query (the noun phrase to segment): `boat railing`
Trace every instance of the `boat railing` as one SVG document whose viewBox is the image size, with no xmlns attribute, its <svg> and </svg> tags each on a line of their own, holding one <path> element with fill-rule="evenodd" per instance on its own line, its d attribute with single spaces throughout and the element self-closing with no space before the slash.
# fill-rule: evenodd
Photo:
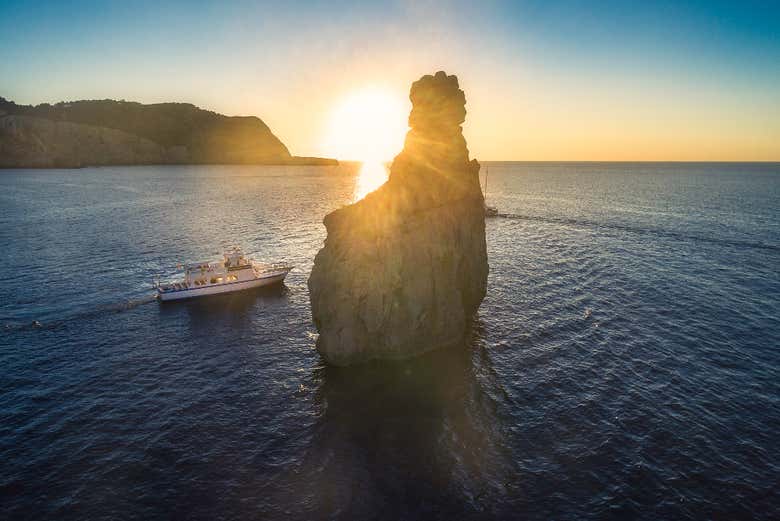
<svg viewBox="0 0 780 521">
<path fill-rule="evenodd" d="M 189 289 L 189 285 L 183 282 L 174 282 L 170 283 L 159 283 L 155 286 L 159 293 L 164 293 L 178 291 L 186 289 Z"/>
</svg>

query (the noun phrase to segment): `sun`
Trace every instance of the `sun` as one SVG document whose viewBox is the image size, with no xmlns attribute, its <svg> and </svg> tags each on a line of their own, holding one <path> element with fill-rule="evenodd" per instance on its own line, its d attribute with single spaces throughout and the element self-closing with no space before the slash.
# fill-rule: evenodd
<svg viewBox="0 0 780 521">
<path fill-rule="evenodd" d="M 408 127 L 407 120 L 410 105 L 400 96 L 387 89 L 376 87 L 367 87 L 348 94 L 336 103 L 330 115 L 323 148 L 329 156 L 341 159 L 376 163 L 390 160 L 401 150 Z"/>
</svg>

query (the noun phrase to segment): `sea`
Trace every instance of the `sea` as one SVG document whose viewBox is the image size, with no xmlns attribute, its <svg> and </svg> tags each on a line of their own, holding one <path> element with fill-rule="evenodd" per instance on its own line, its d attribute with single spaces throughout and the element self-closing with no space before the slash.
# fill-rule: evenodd
<svg viewBox="0 0 780 521">
<path fill-rule="evenodd" d="M 382 181 L 374 169 L 352 163 L 336 167 L 236 166 L 150 166 L 0 171 L 0 518 L 9 520 L 294 519 L 776 519 L 780 517 L 780 163 L 540 163 L 484 162 L 488 200 L 501 214 L 485 221 L 490 272 L 487 295 L 462 345 L 409 360 L 343 368 L 327 367 L 316 351 L 306 281 L 324 238 L 323 215 L 354 200 Z M 281 287 L 163 305 L 154 299 L 154 281 L 175 279 L 180 263 L 216 259 L 233 244 L 259 260 L 290 262 L 296 266 Z"/>
</svg>

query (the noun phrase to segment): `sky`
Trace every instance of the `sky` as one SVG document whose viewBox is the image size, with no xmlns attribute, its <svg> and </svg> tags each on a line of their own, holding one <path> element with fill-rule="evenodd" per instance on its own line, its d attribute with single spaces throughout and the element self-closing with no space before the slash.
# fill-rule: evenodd
<svg viewBox="0 0 780 521">
<path fill-rule="evenodd" d="M 355 150 L 343 144 L 357 138 L 360 121 L 339 122 L 339 114 L 362 113 L 354 99 L 386 99 L 399 110 L 377 112 L 396 133 L 405 131 L 410 82 L 441 69 L 458 76 L 468 102 L 464 131 L 472 156 L 482 160 L 575 161 L 780 161 L 780 2 L 517 1 L 513 2 L 402 1 L 398 2 L 158 2 L 0 1 L 0 95 L 23 105 L 81 99 L 123 99 L 144 102 L 183 101 L 229 115 L 258 115 L 295 155 L 348 156 Z"/>
</svg>

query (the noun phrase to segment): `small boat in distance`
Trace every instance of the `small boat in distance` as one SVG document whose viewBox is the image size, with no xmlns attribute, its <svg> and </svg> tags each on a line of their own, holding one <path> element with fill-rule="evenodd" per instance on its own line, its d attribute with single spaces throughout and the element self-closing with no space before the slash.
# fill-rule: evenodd
<svg viewBox="0 0 780 521">
<path fill-rule="evenodd" d="M 499 215 L 498 209 L 496 207 L 488 206 L 485 200 L 487 193 L 487 184 L 488 180 L 489 168 L 486 167 L 484 188 L 483 197 L 484 211 L 486 217 L 495 217 Z"/>
<path fill-rule="evenodd" d="M 498 209 L 497 208 L 486 205 L 485 206 L 485 216 L 488 217 L 495 217 L 499 215 Z"/>
<path fill-rule="evenodd" d="M 244 256 L 240 249 L 236 248 L 225 253 L 222 262 L 201 262 L 184 265 L 184 279 L 176 282 L 165 284 L 156 283 L 157 296 L 160 301 L 167 301 L 234 292 L 281 283 L 294 267 L 286 264 L 267 264 L 255 262 Z"/>
</svg>

